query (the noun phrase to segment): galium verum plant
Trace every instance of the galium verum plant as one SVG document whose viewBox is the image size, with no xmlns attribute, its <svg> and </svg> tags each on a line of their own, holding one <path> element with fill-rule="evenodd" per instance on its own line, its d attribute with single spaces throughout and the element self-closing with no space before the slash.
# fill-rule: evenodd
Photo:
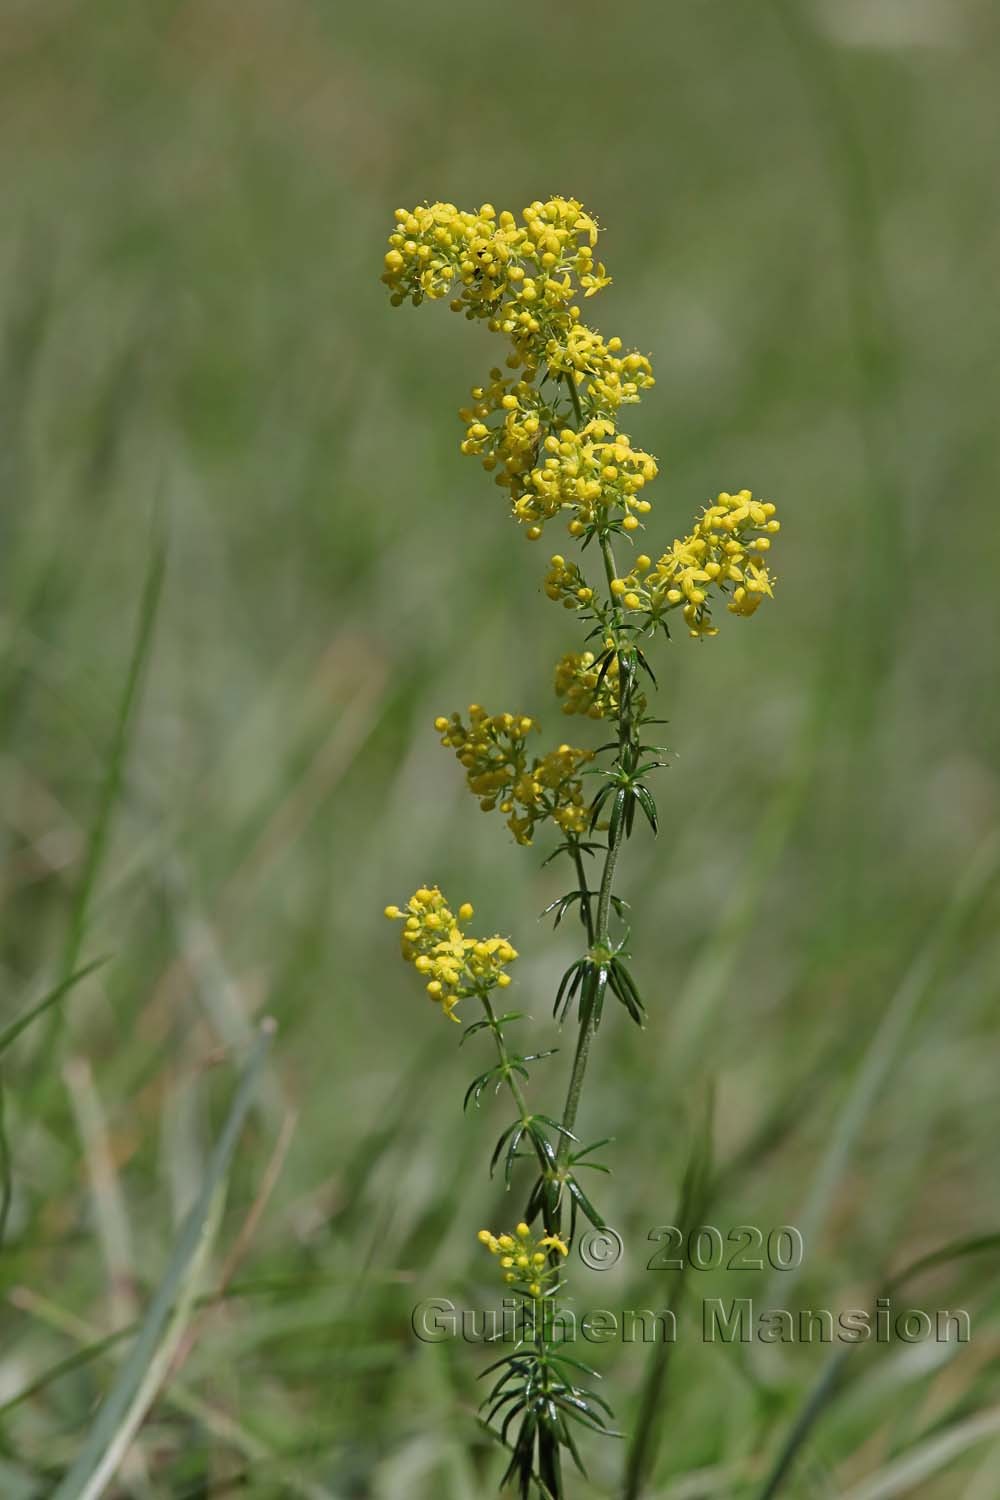
<svg viewBox="0 0 1000 1500">
<path fill-rule="evenodd" d="M 678 615 L 693 638 L 717 634 L 713 609 L 722 601 L 734 616 L 751 616 L 773 589 L 766 556 L 779 526 L 773 505 L 744 491 L 719 494 L 657 560 L 641 551 L 619 564 L 614 547 L 632 543 L 652 509 L 646 492 L 658 465 L 620 429 L 619 414 L 654 383 L 650 361 L 586 325 L 579 306 L 611 280 L 595 254 L 599 226 L 576 200 L 555 197 L 526 207 L 520 220 L 487 204 L 470 213 L 444 202 L 397 212 L 383 276 L 394 305 L 443 299 L 505 341 L 507 353 L 460 413 L 466 429 L 461 451 L 477 458 L 506 493 L 511 513 L 531 541 L 560 519 L 581 555 L 592 549 L 599 564 L 588 577 L 579 561 L 555 553 L 543 580 L 544 593 L 575 616 L 585 638 L 555 666 L 554 687 L 564 714 L 601 720 L 611 735 L 594 749 L 563 743 L 535 752 L 540 726 L 532 717 L 473 706 L 434 722 L 443 745 L 454 752 L 483 811 L 500 811 L 519 845 L 552 825 L 557 842 L 548 859 L 564 858 L 572 869 L 573 887 L 547 909 L 557 925 L 573 912 L 582 930 L 581 951 L 564 974 L 555 995 L 555 1013 L 564 1023 L 575 1005 L 578 1032 L 561 1116 L 530 1109 L 525 1092 L 532 1065 L 553 1054 L 515 1051 L 507 1037 L 524 1014 L 498 1011 L 495 994 L 509 985 L 516 951 L 504 936 L 471 936 L 472 906 L 453 912 L 437 887 L 419 889 L 404 908 L 388 906 L 386 916 L 402 922 L 402 952 L 424 979 L 427 993 L 453 1022 L 465 1001 L 479 1007 L 463 1038 L 489 1034 L 496 1060 L 470 1083 L 466 1108 L 490 1088 L 508 1090 L 515 1115 L 494 1147 L 490 1172 L 501 1166 L 509 1189 L 519 1160 L 533 1160 L 535 1173 L 521 1221 L 512 1232 L 479 1231 L 521 1309 L 520 1339 L 490 1370 L 500 1375 L 483 1406 L 512 1455 L 503 1482 L 516 1479 L 520 1495 L 563 1496 L 562 1450 L 582 1468 L 572 1426 L 608 1432 L 609 1409 L 578 1377 L 595 1373 L 566 1356 L 554 1335 L 556 1302 L 580 1213 L 601 1228 L 602 1215 L 578 1180 L 607 1140 L 581 1145 L 575 1129 L 591 1048 L 609 993 L 641 1027 L 645 1008 L 630 968 L 626 904 L 614 889 L 620 853 L 639 822 L 657 833 L 657 810 L 648 778 L 665 763 L 663 748 L 649 742 L 648 693 L 656 686 L 646 647 Z M 593 885 L 587 863 L 596 860 L 600 874 Z"/>
</svg>

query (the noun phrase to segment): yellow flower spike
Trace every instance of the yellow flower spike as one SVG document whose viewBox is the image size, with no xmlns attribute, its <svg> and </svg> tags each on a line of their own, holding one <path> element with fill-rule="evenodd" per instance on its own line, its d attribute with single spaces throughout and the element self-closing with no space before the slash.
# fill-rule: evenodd
<svg viewBox="0 0 1000 1500">
<path fill-rule="evenodd" d="M 515 1231 L 516 1234 L 519 1238 L 524 1239 L 530 1237 L 531 1232 L 528 1224 L 522 1221 L 517 1224 Z"/>
</svg>

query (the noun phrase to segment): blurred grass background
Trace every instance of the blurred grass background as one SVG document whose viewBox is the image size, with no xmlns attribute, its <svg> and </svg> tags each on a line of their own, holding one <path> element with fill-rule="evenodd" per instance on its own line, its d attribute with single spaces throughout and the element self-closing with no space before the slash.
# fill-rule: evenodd
<svg viewBox="0 0 1000 1500">
<path fill-rule="evenodd" d="M 781 506 L 776 603 L 703 645 L 676 638 L 660 663 L 674 764 L 660 779 L 661 838 L 633 841 L 624 875 L 651 1024 L 641 1035 L 617 1012 L 602 1029 L 580 1128 L 617 1137 L 604 1201 L 627 1249 L 613 1274 L 575 1273 L 582 1306 L 663 1305 L 646 1232 L 672 1220 L 695 1126 L 713 1085 L 719 1187 L 710 1222 L 801 1225 L 807 1253 L 797 1280 L 688 1272 L 685 1294 L 839 1309 L 875 1293 L 888 1273 L 941 1244 L 997 1226 L 997 561 L 997 14 L 987 0 L 683 0 L 601 7 L 274 3 L 8 0 L 0 15 L 2 218 L 0 670 L 4 1020 L 20 1013 L 79 960 L 112 956 L 5 1056 L 6 1126 L 14 1180 L 3 1260 L 0 1489 L 13 1500 L 48 1495 L 79 1450 L 124 1345 L 93 1347 L 146 1306 L 204 1169 L 257 1018 L 273 1014 L 279 1033 L 237 1160 L 205 1287 L 229 1294 L 199 1311 L 183 1368 L 168 1380 L 111 1492 L 131 1496 L 471 1497 L 492 1492 L 500 1457 L 475 1424 L 480 1349 L 415 1341 L 409 1311 L 422 1296 L 481 1306 L 493 1291 L 473 1232 L 517 1213 L 483 1171 L 504 1106 L 462 1119 L 460 1097 L 476 1065 L 403 970 L 381 907 L 431 880 L 516 940 L 519 990 L 551 1045 L 550 995 L 576 939 L 536 923 L 562 878 L 477 811 L 429 724 L 471 699 L 538 715 L 555 730 L 550 665 L 575 643 L 571 622 L 540 595 L 541 566 L 559 538 L 527 547 L 478 467 L 459 456 L 457 407 L 496 357 L 488 335 L 437 308 L 391 310 L 377 278 L 393 208 L 431 198 L 514 207 L 554 192 L 579 196 L 600 219 L 613 286 L 588 308 L 601 328 L 650 353 L 659 379 L 628 428 L 662 463 L 646 550 L 662 549 L 712 493 L 747 485 Z M 858 1350 L 782 1493 L 992 1500 L 1000 1493 L 1000 1329 L 995 1260 L 971 1257 L 925 1278 L 910 1301 L 972 1310 L 972 1343 Z M 703 1346 L 691 1319 L 672 1355 L 651 1497 L 756 1497 L 831 1350 Z M 144 586 L 161 537 L 167 554 L 158 617 L 129 722 L 120 717 Z M 634 1422 L 645 1354 L 620 1343 L 593 1350 L 625 1430 Z M 593 1444 L 579 1496 L 620 1494 L 622 1444 Z M 550 1106 L 562 1097 L 564 1053 L 534 1075 Z"/>
</svg>

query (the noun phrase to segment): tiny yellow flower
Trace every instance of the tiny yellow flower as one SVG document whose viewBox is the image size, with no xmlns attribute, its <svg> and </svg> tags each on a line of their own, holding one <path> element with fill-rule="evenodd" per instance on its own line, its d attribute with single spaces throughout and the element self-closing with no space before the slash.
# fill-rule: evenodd
<svg viewBox="0 0 1000 1500">
<path fill-rule="evenodd" d="M 505 970 L 517 957 L 517 952 L 507 939 L 498 935 L 483 940 L 466 936 L 461 927 L 474 915 L 471 903 L 463 903 L 455 917 L 438 888 L 422 887 L 416 891 L 405 909 L 387 906 L 385 915 L 404 922 L 401 940 L 402 954 L 427 981 L 425 987 L 430 998 L 441 1005 L 445 1015 L 457 1022 L 454 1010 L 459 1002 L 471 994 L 486 994 L 492 989 L 510 982 Z"/>
</svg>

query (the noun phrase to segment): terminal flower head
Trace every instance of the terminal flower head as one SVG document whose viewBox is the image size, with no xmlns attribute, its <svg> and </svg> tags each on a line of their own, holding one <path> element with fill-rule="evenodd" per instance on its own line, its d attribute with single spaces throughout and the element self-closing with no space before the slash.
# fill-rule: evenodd
<svg viewBox="0 0 1000 1500">
<path fill-rule="evenodd" d="M 606 521 L 626 531 L 637 529 L 650 505 L 638 492 L 656 475 L 655 459 L 632 446 L 616 425 L 619 407 L 637 402 L 654 381 L 649 358 L 636 351 L 625 351 L 619 337 L 606 338 L 582 321 L 581 304 L 611 282 L 604 263 L 594 258 L 599 226 L 578 200 L 558 196 L 529 204 L 518 217 L 487 203 L 470 212 L 442 202 L 397 210 L 382 275 L 394 304 L 448 299 L 453 310 L 483 321 L 507 343 L 506 372 L 497 364 L 460 413 L 466 429 L 461 451 L 479 458 L 508 494 L 513 514 L 532 541 L 540 537 L 545 522 L 563 510 L 572 535 Z"/>
</svg>

